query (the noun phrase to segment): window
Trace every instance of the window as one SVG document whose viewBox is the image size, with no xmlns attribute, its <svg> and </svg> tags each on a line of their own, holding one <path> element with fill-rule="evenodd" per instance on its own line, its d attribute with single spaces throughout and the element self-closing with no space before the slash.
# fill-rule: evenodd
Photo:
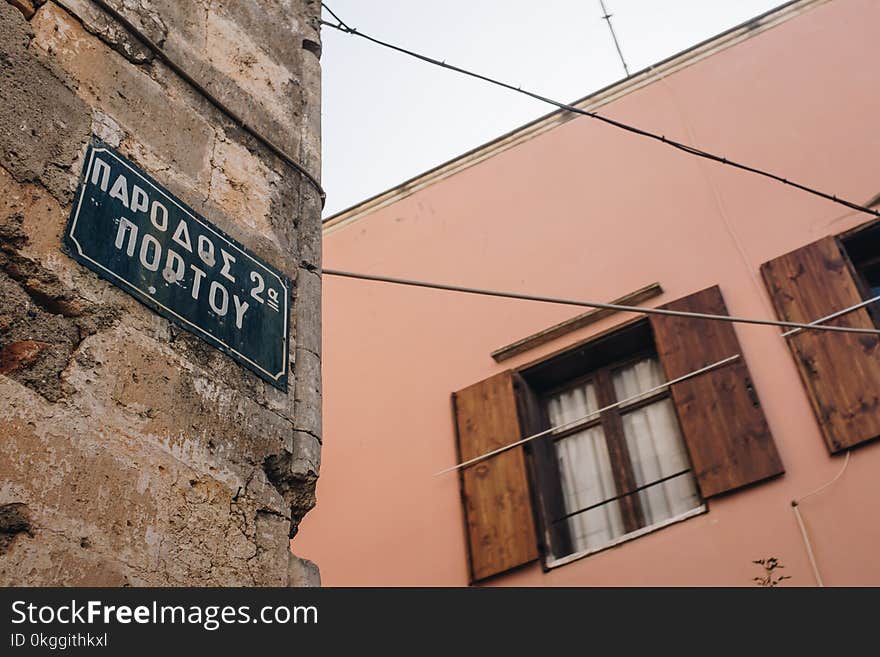
<svg viewBox="0 0 880 657">
<path fill-rule="evenodd" d="M 703 511 L 702 500 L 731 493 L 779 475 L 784 471 L 733 327 L 731 323 L 653 314 L 520 369 L 500 371 L 451 395 L 459 463 L 468 463 L 458 469 L 472 583 L 544 558 L 545 565 L 555 566 Z M 716 285 L 664 305 L 671 310 L 728 315 L 720 289 Z M 664 379 L 675 382 L 658 390 Z"/>
<path fill-rule="evenodd" d="M 659 388 L 666 380 L 654 348 L 647 322 L 642 322 L 562 359 L 576 361 L 567 364 L 551 363 L 544 366 L 544 385 L 554 377 L 548 370 L 557 372 L 588 367 L 635 347 L 639 351 L 547 389 L 539 395 L 547 427 L 559 427 L 546 439 L 556 467 L 544 467 L 536 483 L 547 496 L 558 495 L 557 513 L 546 513 L 543 522 L 551 539 L 546 561 L 601 549 L 648 528 L 654 528 L 703 508 L 668 388 Z M 542 377 L 532 374 L 538 386 Z"/>
</svg>

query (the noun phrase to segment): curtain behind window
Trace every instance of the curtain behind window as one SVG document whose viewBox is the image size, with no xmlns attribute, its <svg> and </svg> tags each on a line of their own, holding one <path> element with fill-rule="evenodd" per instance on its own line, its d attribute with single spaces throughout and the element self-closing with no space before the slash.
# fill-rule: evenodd
<svg viewBox="0 0 880 657">
<path fill-rule="evenodd" d="M 627 411 L 625 406 L 621 409 L 624 432 L 637 487 L 690 468 L 683 440 L 680 433 L 672 401 L 667 398 L 633 411 Z M 656 524 L 695 508 L 701 504 L 693 476 L 689 473 L 639 491 L 639 495 L 645 515 L 646 524 Z M 613 373 L 613 382 L 617 399 L 624 400 L 662 384 L 665 380 L 659 361 L 653 358 L 643 360 Z"/>
<path fill-rule="evenodd" d="M 563 497 L 567 513 L 572 513 L 617 495 L 604 433 L 600 425 L 557 440 L 556 447 Z M 601 547 L 624 533 L 624 527 L 619 507 L 619 502 L 615 501 L 574 516 L 568 519 L 574 552 Z M 548 409 L 551 425 L 557 426 L 580 419 L 595 412 L 599 408 L 594 385 L 588 384 L 557 394 L 550 399 Z"/>
<path fill-rule="evenodd" d="M 637 487 L 689 468 L 689 463 L 671 400 L 664 399 L 632 411 L 621 410 L 626 442 L 633 468 Z M 616 490 L 604 432 L 599 425 L 555 441 L 563 496 L 567 514 L 601 502 L 624 492 Z M 647 525 L 657 524 L 699 506 L 701 502 L 691 472 L 638 492 Z M 580 552 L 598 548 L 623 535 L 625 531 L 618 501 L 614 501 L 568 518 L 574 552 Z M 588 383 L 552 396 L 548 402 L 548 413 L 552 426 L 559 426 L 595 413 L 599 409 L 594 384 Z M 649 358 L 615 371 L 612 376 L 617 400 L 629 399 L 664 382 L 663 374 L 657 359 Z"/>
</svg>

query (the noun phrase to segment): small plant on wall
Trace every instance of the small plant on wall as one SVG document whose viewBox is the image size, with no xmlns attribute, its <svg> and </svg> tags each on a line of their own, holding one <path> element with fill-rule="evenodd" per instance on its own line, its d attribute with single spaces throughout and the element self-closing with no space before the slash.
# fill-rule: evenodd
<svg viewBox="0 0 880 657">
<path fill-rule="evenodd" d="M 754 577 L 753 580 L 759 587 L 776 587 L 784 580 L 792 578 L 786 575 L 782 575 L 776 572 L 784 567 L 775 556 L 764 559 L 754 560 L 753 563 L 760 566 L 764 569 L 764 575 L 761 577 Z"/>
</svg>

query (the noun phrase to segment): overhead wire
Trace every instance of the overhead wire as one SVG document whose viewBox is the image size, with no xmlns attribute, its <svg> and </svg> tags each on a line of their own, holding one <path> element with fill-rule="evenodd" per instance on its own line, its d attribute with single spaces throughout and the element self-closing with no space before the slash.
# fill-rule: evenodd
<svg viewBox="0 0 880 657">
<path fill-rule="evenodd" d="M 498 448 L 437 472 L 434 476 L 439 476 L 472 465 L 541 437 L 576 426 L 580 423 L 593 417 L 597 417 L 604 412 L 638 400 L 645 396 L 665 389 L 670 386 L 717 368 L 740 358 L 741 354 L 736 354 L 679 377 L 598 409 L 586 415 L 528 436 Z"/>
<path fill-rule="evenodd" d="M 323 208 L 326 201 L 326 193 L 317 178 L 283 149 L 251 125 L 208 90 L 204 85 L 194 78 L 165 52 L 163 48 L 157 44 L 113 6 L 104 0 L 90 0 L 136 38 L 170 69 L 194 89 L 213 106 L 259 142 L 281 160 L 300 174 L 317 191 Z"/>
<path fill-rule="evenodd" d="M 711 192 L 717 213 L 741 260 L 759 298 L 768 312 L 768 316 L 773 316 L 773 310 L 765 290 L 759 282 L 756 268 L 752 266 L 751 259 L 723 201 L 721 193 L 709 168 L 710 166 L 697 166 Z M 656 73 L 652 65 L 649 69 L 657 82 L 666 91 L 692 146 L 696 146 L 698 142 L 693 126 L 673 87 L 667 79 L 667 75 Z M 699 161 L 699 165 L 705 164 Z"/>
<path fill-rule="evenodd" d="M 880 301 L 880 295 L 878 295 L 845 308 L 825 316 L 815 321 L 819 323 L 823 323 L 847 314 L 856 310 L 867 306 L 873 303 Z M 781 334 L 781 337 L 789 337 L 801 332 L 804 328 L 795 328 Z"/>
<path fill-rule="evenodd" d="M 661 314 L 751 324 L 772 325 L 790 328 L 781 337 L 787 337 L 808 329 L 856 333 L 880 334 L 879 330 L 851 327 L 819 326 L 822 322 L 835 318 L 879 300 L 880 295 L 807 324 L 803 323 L 675 311 L 664 309 L 637 307 L 496 291 L 452 285 L 325 269 L 323 274 L 343 277 L 467 293 L 621 311 L 641 312 L 648 314 Z M 559 108 L 596 119 L 633 133 L 661 141 L 680 150 L 773 179 L 852 209 L 880 217 L 880 212 L 830 194 L 797 183 L 768 172 L 733 161 L 618 121 L 569 105 L 548 98 L 487 76 L 458 67 L 383 41 L 361 32 L 345 23 L 327 4 L 322 2 L 322 6 L 337 20 L 338 25 L 321 20 L 322 24 L 438 66 L 452 70 L 531 97 Z"/>
<path fill-rule="evenodd" d="M 660 134 L 655 133 L 570 104 L 564 103 L 514 85 L 428 56 L 374 37 L 344 23 L 323 1 L 322 5 L 339 23 L 334 23 L 321 19 L 321 24 L 344 33 L 359 37 L 380 46 L 431 64 L 529 97 L 562 110 L 588 117 L 633 134 L 657 141 L 694 156 L 706 159 L 769 179 L 794 188 L 809 194 L 875 217 L 880 217 L 880 212 L 847 199 L 806 185 L 777 174 L 693 147 Z"/>
<path fill-rule="evenodd" d="M 613 310 L 736 323 L 793 327 L 798 331 L 805 329 L 838 332 L 880 334 L 880 330 L 849 327 L 823 326 L 822 322 L 835 318 L 880 299 L 880 297 L 873 298 L 809 323 L 802 323 L 748 318 L 656 308 L 601 303 L 481 289 L 453 285 L 410 280 L 378 275 L 362 274 L 331 269 L 323 269 L 323 275 L 430 289 L 504 298 L 589 307 Z M 561 425 L 536 433 L 435 473 L 437 476 L 466 467 L 556 431 L 566 429 L 600 413 L 636 400 L 642 397 L 713 369 L 739 358 L 741 354 L 736 354 L 644 391 L 624 400 L 613 403 L 594 412 Z M 790 330 L 782 336 L 791 335 Z"/>
<path fill-rule="evenodd" d="M 880 330 L 863 328 L 839 326 L 825 326 L 818 323 L 808 323 L 745 317 L 637 306 L 589 301 L 493 290 L 399 278 L 381 275 L 366 274 L 332 269 L 323 269 L 323 275 L 407 286 L 487 296 L 618 311 L 688 318 L 714 321 L 783 327 L 845 333 L 860 333 L 880 335 Z M 847 312 L 856 309 L 851 307 Z"/>
<path fill-rule="evenodd" d="M 347 29 L 351 29 L 343 20 L 324 3 L 322 1 L 322 7 L 328 11 L 334 19 L 336 19 L 339 25 L 340 25 Z"/>
</svg>

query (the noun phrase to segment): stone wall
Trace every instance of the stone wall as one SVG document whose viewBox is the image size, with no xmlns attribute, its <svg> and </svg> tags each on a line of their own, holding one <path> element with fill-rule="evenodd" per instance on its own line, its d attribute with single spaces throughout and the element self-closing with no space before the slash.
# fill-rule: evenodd
<svg viewBox="0 0 880 657">
<path fill-rule="evenodd" d="M 0 471 L 0 585 L 315 585 L 317 569 L 290 554 L 289 540 L 312 505 L 320 458 L 320 199 L 317 190 L 159 60 L 152 52 L 89 0 L 0 0 Z M 282 393 L 62 254 L 59 246 L 91 134 L 119 150 L 211 221 L 293 279 L 290 393 Z M 110 3 L 214 95 L 315 175 L 320 172 L 320 40 L 317 23 L 321 3 L 310 0 L 114 0 Z"/>
</svg>

